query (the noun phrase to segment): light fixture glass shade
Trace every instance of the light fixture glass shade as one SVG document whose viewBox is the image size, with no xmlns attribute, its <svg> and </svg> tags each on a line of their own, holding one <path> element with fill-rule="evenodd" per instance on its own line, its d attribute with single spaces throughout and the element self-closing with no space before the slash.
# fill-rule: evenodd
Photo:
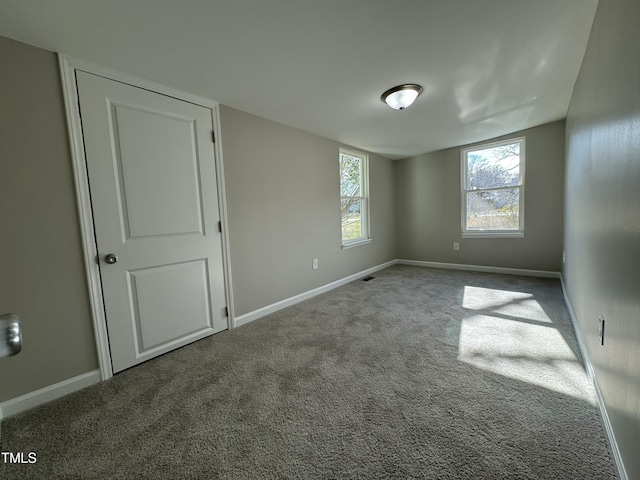
<svg viewBox="0 0 640 480">
<path fill-rule="evenodd" d="M 387 90 L 382 96 L 382 100 L 392 108 L 398 110 L 403 110 L 410 106 L 422 92 L 422 87 L 415 84 L 404 84 Z"/>
</svg>

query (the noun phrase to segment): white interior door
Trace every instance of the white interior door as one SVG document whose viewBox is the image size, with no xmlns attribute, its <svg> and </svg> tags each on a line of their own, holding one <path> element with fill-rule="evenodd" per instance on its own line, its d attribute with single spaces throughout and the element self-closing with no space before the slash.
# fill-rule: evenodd
<svg viewBox="0 0 640 480">
<path fill-rule="evenodd" d="M 156 356 L 227 328 L 221 234 L 218 228 L 220 218 L 213 139 L 212 111 L 208 108 L 78 70 L 76 75 L 89 183 L 113 372 L 118 372 Z"/>
</svg>

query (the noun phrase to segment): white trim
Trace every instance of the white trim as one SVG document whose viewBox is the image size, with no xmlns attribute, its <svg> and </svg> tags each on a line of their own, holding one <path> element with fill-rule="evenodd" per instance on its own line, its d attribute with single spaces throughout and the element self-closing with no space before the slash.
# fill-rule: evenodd
<svg viewBox="0 0 640 480">
<path fill-rule="evenodd" d="M 620 480 L 628 480 L 628 476 L 626 472 L 621 454 L 616 440 L 613 428 L 610 421 L 602 394 L 594 368 L 587 351 L 582 332 L 570 300 L 568 294 L 562 274 L 560 277 L 563 294 L 565 302 L 576 336 L 580 352 L 581 352 L 587 373 L 594 385 L 603 422 L 615 462 Z"/>
<path fill-rule="evenodd" d="M 369 244 L 373 241 L 370 237 L 366 239 L 362 239 L 348 243 L 342 245 L 342 249 L 345 250 L 364 245 Z"/>
<path fill-rule="evenodd" d="M 101 382 L 101 375 L 100 370 L 94 370 L 89 372 L 37 390 L 0 403 L 0 412 L 6 418 L 36 407 L 69 394 Z"/>
<path fill-rule="evenodd" d="M 140 88 L 199 105 L 210 108 L 214 108 L 218 103 L 209 99 L 178 90 L 156 82 L 125 73 L 120 71 L 99 65 L 77 58 L 58 53 L 61 68 L 68 68 L 72 75 L 71 80 L 74 76 L 75 70 L 79 70 Z"/>
<path fill-rule="evenodd" d="M 551 278 L 560 278 L 560 272 L 547 271 L 523 269 L 485 266 L 447 263 L 422 261 L 397 259 L 396 264 L 417 266 L 431 268 L 449 269 L 504 274 L 511 275 L 540 277 Z"/>
<path fill-rule="evenodd" d="M 213 117 L 213 127 L 216 134 L 216 140 L 214 143 L 214 148 L 216 159 L 216 169 L 220 218 L 222 225 L 222 234 L 223 264 L 225 280 L 225 290 L 228 314 L 227 322 L 229 330 L 234 328 L 234 298 L 232 286 L 232 273 L 230 260 L 231 256 L 230 249 L 230 241 L 229 236 L 225 181 L 224 164 L 222 142 L 222 131 L 219 105 L 216 104 L 212 109 Z"/>
<path fill-rule="evenodd" d="M 397 264 L 434 268 L 448 269 L 494 273 L 524 276 L 530 276 L 552 278 L 560 278 L 560 272 L 495 267 L 445 263 L 397 259 L 379 265 L 341 279 L 317 288 L 274 303 L 245 314 L 235 317 L 234 327 L 238 327 L 285 308 L 296 304 L 341 286 L 364 276 Z"/>
<path fill-rule="evenodd" d="M 222 156 L 219 111 L 218 103 L 150 81 L 87 62 L 83 60 L 59 54 L 59 63 L 65 104 L 72 158 L 79 217 L 80 221 L 87 279 L 94 328 L 95 332 L 101 379 L 105 380 L 113 376 L 99 268 L 95 260 L 97 254 L 92 210 L 86 166 L 85 154 L 78 101 L 78 95 L 75 77 L 76 69 L 192 103 L 211 109 L 216 142 L 213 144 L 216 155 L 216 172 L 217 178 L 220 216 L 224 227 L 228 226 L 224 185 L 224 171 Z M 223 228 L 222 244 L 227 306 L 229 313 L 227 324 L 230 329 L 233 324 L 233 303 L 228 232 Z"/>
<path fill-rule="evenodd" d="M 461 238 L 524 238 L 524 231 L 516 231 L 512 232 L 500 231 L 469 231 L 461 233 Z"/>
<path fill-rule="evenodd" d="M 387 268 L 396 264 L 396 260 L 393 260 L 379 265 L 346 277 L 328 284 L 277 302 L 242 315 L 235 317 L 235 327 L 238 327 L 285 308 L 309 299 L 351 282 L 365 276 L 383 269 Z"/>
<path fill-rule="evenodd" d="M 72 157 L 79 218 L 81 227 L 83 249 L 93 324 L 95 332 L 100 372 L 103 381 L 113 376 L 112 371 L 105 317 L 99 270 L 95 260 L 96 253 L 95 248 L 96 243 L 93 225 L 93 219 L 84 152 L 84 146 L 81 127 L 77 88 L 75 80 L 75 66 L 82 63 L 59 54 L 59 60 L 67 122 L 69 126 L 68 131 Z"/>
</svg>

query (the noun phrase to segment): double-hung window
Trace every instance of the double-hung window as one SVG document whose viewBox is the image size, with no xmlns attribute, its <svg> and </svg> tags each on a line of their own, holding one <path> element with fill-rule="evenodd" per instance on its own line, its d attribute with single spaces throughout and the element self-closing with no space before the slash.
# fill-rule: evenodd
<svg viewBox="0 0 640 480">
<path fill-rule="evenodd" d="M 510 140 L 463 149 L 461 153 L 462 191 L 462 237 L 524 237 L 524 178 L 525 156 L 525 137 Z"/>
<path fill-rule="evenodd" d="M 368 156 L 361 152 L 341 148 L 339 152 L 340 182 L 342 246 L 346 248 L 370 242 L 369 231 L 368 172 Z"/>
</svg>

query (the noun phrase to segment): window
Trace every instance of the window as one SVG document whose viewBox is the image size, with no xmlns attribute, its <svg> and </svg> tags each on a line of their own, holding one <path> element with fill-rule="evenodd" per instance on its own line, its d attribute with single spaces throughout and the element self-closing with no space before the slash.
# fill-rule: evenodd
<svg viewBox="0 0 640 480">
<path fill-rule="evenodd" d="M 370 243 L 369 232 L 368 180 L 368 156 L 360 152 L 344 149 L 340 149 L 339 155 L 340 175 L 341 215 L 342 245 L 346 248 L 366 243 Z"/>
<path fill-rule="evenodd" d="M 462 166 L 462 237 L 524 237 L 524 178 L 525 156 L 525 138 L 518 138 L 507 141 L 477 146 L 462 150 L 461 160 Z"/>
</svg>

